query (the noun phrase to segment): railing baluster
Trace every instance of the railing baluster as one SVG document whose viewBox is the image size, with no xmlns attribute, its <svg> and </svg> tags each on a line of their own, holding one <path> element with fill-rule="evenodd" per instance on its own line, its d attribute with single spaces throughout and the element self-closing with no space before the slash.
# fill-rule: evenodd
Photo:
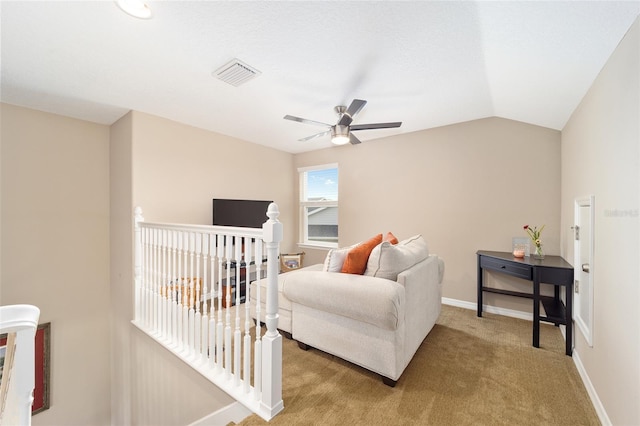
<svg viewBox="0 0 640 426">
<path fill-rule="evenodd" d="M 148 229 L 147 232 L 148 241 L 147 248 L 148 254 L 147 258 L 148 266 L 148 277 L 146 283 L 146 321 L 147 327 L 152 328 L 153 326 L 153 284 L 155 280 L 154 275 L 154 237 L 155 229 Z"/>
<path fill-rule="evenodd" d="M 142 311 L 140 316 L 143 323 L 148 328 L 147 314 L 148 310 L 147 302 L 148 298 L 148 291 L 149 273 L 150 269 L 149 264 L 149 253 L 148 236 L 149 228 L 142 228 L 142 238 L 143 242 L 142 263 L 143 267 L 142 276 L 142 298 L 141 303 Z"/>
<path fill-rule="evenodd" d="M 216 234 L 210 234 L 209 239 L 209 255 L 211 276 L 210 283 L 210 293 L 211 298 L 209 326 L 209 343 L 208 350 L 209 366 L 210 368 L 214 367 L 215 355 L 215 342 L 216 336 L 215 329 L 215 306 L 214 302 L 216 277 L 215 272 L 215 264 Z"/>
<path fill-rule="evenodd" d="M 217 248 L 218 270 L 218 319 L 216 329 L 216 368 L 218 372 L 221 372 L 223 367 L 223 355 L 224 351 L 223 346 L 223 340 L 224 334 L 223 334 L 222 303 L 222 299 L 223 291 L 222 293 L 223 279 L 223 265 L 224 243 L 225 237 L 218 235 L 217 238 Z"/>
<path fill-rule="evenodd" d="M 163 289 L 160 300 L 161 302 L 161 334 L 164 339 L 168 336 L 167 330 L 167 314 L 169 306 L 167 297 L 168 295 L 168 254 L 169 236 L 167 230 L 162 230 L 162 268 L 161 289 Z"/>
<path fill-rule="evenodd" d="M 251 319 L 250 312 L 250 305 L 251 301 L 250 296 L 250 288 L 249 284 L 251 280 L 250 266 L 252 258 L 252 245 L 251 238 L 245 238 L 244 250 L 245 249 L 244 257 L 246 265 L 245 292 L 245 333 L 243 345 L 244 353 L 243 379 L 244 383 L 244 392 L 249 394 L 250 388 L 251 366 L 250 367 L 251 355 L 251 350 L 250 323 Z M 241 310 L 239 306 L 237 310 Z"/>
<path fill-rule="evenodd" d="M 172 264 L 172 246 L 173 242 L 172 238 L 173 236 L 171 230 L 165 230 L 167 243 L 165 259 L 166 267 L 166 274 L 163 283 L 165 289 L 164 312 L 164 331 L 165 339 L 169 342 L 171 342 L 171 311 L 172 307 L 171 298 Z"/>
<path fill-rule="evenodd" d="M 147 265 L 147 271 L 145 279 L 145 295 L 144 308 L 145 310 L 144 321 L 147 328 L 152 328 L 151 305 L 151 289 L 153 277 L 153 250 L 152 245 L 153 229 L 147 228 L 145 233 L 146 233 L 145 261 Z"/>
<path fill-rule="evenodd" d="M 160 236 L 161 230 L 155 228 L 154 237 L 154 271 L 156 272 L 154 275 L 154 280 L 152 293 L 153 297 L 153 328 L 156 333 L 159 328 L 159 311 L 158 306 L 159 302 L 158 298 L 160 279 Z"/>
<path fill-rule="evenodd" d="M 182 344 L 183 350 L 189 351 L 189 303 L 188 284 L 189 282 L 188 277 L 190 272 L 188 268 L 189 242 L 188 233 L 182 231 L 181 235 L 183 240 L 183 274 L 181 277 L 181 290 L 183 302 L 182 311 L 182 322 L 183 326 L 182 335 Z"/>
<path fill-rule="evenodd" d="M 224 333 L 225 341 L 225 362 L 224 366 L 225 376 L 228 381 L 231 377 L 230 376 L 232 367 L 231 362 L 232 349 L 231 330 L 231 321 L 230 310 L 229 308 L 231 304 L 231 275 L 230 273 L 231 265 L 232 237 L 227 236 L 225 239 L 225 252 L 227 276 L 226 278 L 227 288 L 226 300 L 225 317 L 225 335 Z"/>
<path fill-rule="evenodd" d="M 202 290 L 202 300 L 203 298 L 202 307 L 201 329 L 200 340 L 200 357 L 203 363 L 206 359 L 208 348 L 208 337 L 209 333 L 208 328 L 208 312 L 207 308 L 208 286 L 208 276 L 207 272 L 208 264 L 207 262 L 209 254 L 209 234 L 201 234 L 202 262 L 202 274 L 203 276 L 202 281 L 203 285 Z"/>
<path fill-rule="evenodd" d="M 176 260 L 178 243 L 177 245 L 177 231 L 173 230 L 171 231 L 172 239 L 172 257 L 171 261 L 172 265 L 172 270 L 170 286 L 171 296 L 171 341 L 175 346 L 177 339 L 177 310 L 178 304 L 176 288 L 178 274 L 177 269 L 177 265 Z"/>
<path fill-rule="evenodd" d="M 201 355 L 201 319 L 202 315 L 200 311 L 201 283 L 200 276 L 201 278 L 200 269 L 201 256 L 202 250 L 202 237 L 200 233 L 195 233 L 194 237 L 195 239 L 195 258 L 196 262 L 195 273 L 195 281 L 194 285 L 195 289 L 195 298 L 194 296 L 195 304 L 194 327 L 194 350 L 196 359 L 199 359 Z"/>
<path fill-rule="evenodd" d="M 143 235 L 140 223 L 144 221 L 141 208 L 137 206 L 134 211 L 134 219 L 135 229 L 134 242 L 135 246 L 134 257 L 134 317 L 136 321 L 140 321 L 142 312 L 141 305 L 142 307 L 142 295 L 143 273 Z"/>
<path fill-rule="evenodd" d="M 156 235 L 156 265 L 157 271 L 154 292 L 154 327 L 157 334 L 161 336 L 161 302 L 160 289 L 162 282 L 162 240 L 163 230 L 158 229 Z"/>
<path fill-rule="evenodd" d="M 241 287 L 242 265 L 242 247 L 243 239 L 239 237 L 236 237 L 235 243 L 236 280 L 235 285 L 236 290 L 235 307 L 235 327 L 233 336 L 234 356 L 233 373 L 236 386 L 240 384 L 240 370 L 241 342 L 240 317 Z M 245 266 L 245 279 L 247 279 L 246 275 L 247 271 Z"/>
<path fill-rule="evenodd" d="M 183 317 L 182 313 L 184 300 L 183 301 L 182 284 L 182 270 L 183 272 L 182 255 L 183 247 L 182 234 L 180 231 L 176 231 L 177 246 L 178 246 L 177 254 L 178 272 L 176 278 L 176 284 L 177 310 L 176 314 L 177 318 L 177 347 L 182 349 L 183 337 Z"/>
<path fill-rule="evenodd" d="M 261 336 L 262 332 L 261 321 L 261 286 L 256 284 L 256 323 L 254 355 L 254 400 L 261 400 L 262 384 L 262 345 Z M 258 239 L 256 241 L 256 265 L 257 279 L 261 279 L 263 254 L 262 250 L 263 246 L 262 240 Z"/>
<path fill-rule="evenodd" d="M 188 343 L 189 353 L 193 354 L 194 350 L 195 336 L 195 312 L 194 308 L 195 302 L 195 285 L 194 280 L 195 272 L 194 268 L 195 246 L 195 233 L 188 233 L 189 245 L 189 274 L 187 278 L 188 286 L 188 301 L 189 299 L 188 324 L 189 336 Z"/>
<path fill-rule="evenodd" d="M 147 300 L 147 325 L 151 330 L 153 327 L 153 287 L 155 280 L 155 265 L 154 261 L 155 253 L 155 246 L 154 248 L 155 240 L 154 238 L 155 234 L 155 229 L 149 229 L 149 243 L 148 247 L 149 253 L 149 277 L 147 287 L 147 291 L 148 295 Z"/>
</svg>

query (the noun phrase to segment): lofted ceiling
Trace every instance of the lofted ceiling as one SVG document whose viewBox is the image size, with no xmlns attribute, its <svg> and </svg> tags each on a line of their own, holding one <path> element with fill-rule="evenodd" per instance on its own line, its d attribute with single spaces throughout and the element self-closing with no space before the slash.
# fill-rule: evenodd
<svg viewBox="0 0 640 426">
<path fill-rule="evenodd" d="M 332 108 L 358 98 L 369 101 L 352 124 L 403 121 L 401 128 L 359 131 L 357 137 L 363 141 L 492 116 L 497 116 L 561 130 L 640 11 L 640 1 L 567 1 L 530 2 L 448 1 L 148 1 L 154 17 L 146 21 L 124 14 L 113 1 L 4 1 L 0 2 L 1 28 L 1 101 L 22 106 L 109 125 L 133 109 L 295 154 L 332 146 L 328 136 L 303 142 L 296 140 L 323 130 L 318 127 L 282 119 L 287 114 L 333 124 L 338 120 Z M 260 75 L 235 88 L 211 75 L 215 70 L 235 57 L 260 71 Z"/>
</svg>

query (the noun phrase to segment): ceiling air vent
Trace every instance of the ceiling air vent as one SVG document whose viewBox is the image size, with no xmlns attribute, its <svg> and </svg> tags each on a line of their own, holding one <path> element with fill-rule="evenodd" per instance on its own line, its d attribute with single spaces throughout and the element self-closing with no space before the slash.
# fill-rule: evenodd
<svg viewBox="0 0 640 426">
<path fill-rule="evenodd" d="M 237 59 L 233 59 L 233 60 L 222 66 L 211 74 L 221 80 L 236 87 L 261 74 L 259 73 L 261 72 Z"/>
</svg>

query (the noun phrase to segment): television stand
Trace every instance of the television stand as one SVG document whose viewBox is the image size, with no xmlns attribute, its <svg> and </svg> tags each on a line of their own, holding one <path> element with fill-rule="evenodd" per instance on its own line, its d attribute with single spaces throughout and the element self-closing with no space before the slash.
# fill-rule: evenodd
<svg viewBox="0 0 640 426">
<path fill-rule="evenodd" d="M 239 267 L 240 277 L 239 283 L 237 283 L 238 276 L 237 278 L 236 268 L 238 267 L 237 262 L 230 262 L 229 272 L 230 274 L 228 281 L 226 277 L 222 279 L 222 292 L 221 296 L 222 307 L 227 308 L 236 305 L 236 293 L 238 286 L 240 290 L 240 303 L 244 303 L 246 299 L 247 284 L 252 282 L 259 278 L 256 270 L 250 271 L 249 269 L 248 280 L 247 279 L 247 265 L 245 262 L 241 262 Z M 266 276 L 266 271 L 262 270 L 260 273 L 260 280 Z M 248 266 L 251 270 L 251 266 L 255 264 L 254 262 L 250 262 Z M 227 305 L 227 295 L 230 295 L 230 301 Z M 266 263 L 266 258 L 262 260 Z"/>
</svg>

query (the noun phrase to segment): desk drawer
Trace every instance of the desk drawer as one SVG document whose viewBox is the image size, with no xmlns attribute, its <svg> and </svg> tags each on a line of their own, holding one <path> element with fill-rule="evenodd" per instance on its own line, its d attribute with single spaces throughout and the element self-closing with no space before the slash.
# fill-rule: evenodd
<svg viewBox="0 0 640 426">
<path fill-rule="evenodd" d="M 480 263 L 481 268 L 491 270 L 493 270 L 530 281 L 533 279 L 532 272 L 532 268 L 528 265 L 519 264 L 514 262 L 483 256 L 481 256 Z"/>
</svg>

